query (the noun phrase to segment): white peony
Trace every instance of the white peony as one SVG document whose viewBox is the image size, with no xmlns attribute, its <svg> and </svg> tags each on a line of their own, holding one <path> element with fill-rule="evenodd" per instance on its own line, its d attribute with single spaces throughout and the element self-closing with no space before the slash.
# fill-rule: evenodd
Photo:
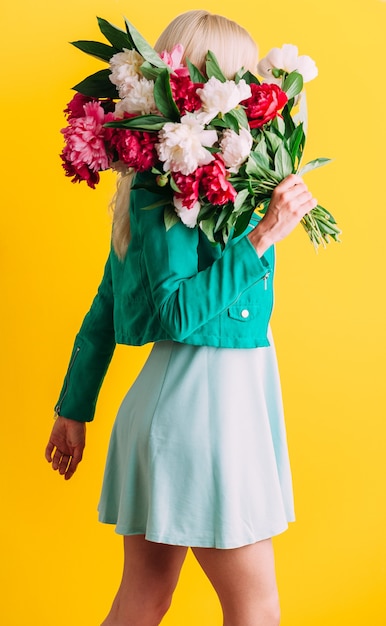
<svg viewBox="0 0 386 626">
<path fill-rule="evenodd" d="M 123 117 L 124 112 L 132 114 L 143 115 L 153 113 L 157 111 L 154 99 L 154 82 L 143 78 L 140 79 L 134 78 L 131 83 L 127 95 L 115 105 L 115 114 L 119 117 Z"/>
<path fill-rule="evenodd" d="M 204 126 L 200 123 L 194 115 L 187 114 L 181 118 L 181 123 L 167 122 L 159 133 L 160 142 L 156 145 L 159 158 L 164 163 L 163 167 L 165 171 L 169 171 L 180 172 L 185 175 L 191 174 L 200 166 L 205 165 L 213 160 L 213 156 L 205 147 L 211 147 L 217 140 L 217 132 L 213 130 L 204 130 Z"/>
<path fill-rule="evenodd" d="M 223 115 L 235 108 L 240 102 L 251 96 L 251 89 L 244 79 L 240 79 L 239 83 L 229 80 L 222 82 L 214 77 L 211 77 L 201 88 L 197 89 L 197 93 L 201 99 L 203 114 L 200 115 L 200 120 L 204 123 L 209 123 L 214 117 L 220 113 Z"/>
<path fill-rule="evenodd" d="M 124 48 L 123 51 L 112 56 L 109 63 L 111 72 L 109 78 L 112 83 L 117 86 L 119 92 L 120 98 L 124 98 L 128 93 L 130 91 L 132 82 L 142 76 L 140 68 L 144 61 L 144 59 L 136 50 L 129 50 Z"/>
<path fill-rule="evenodd" d="M 235 131 L 228 129 L 224 131 L 220 145 L 225 164 L 231 173 L 237 173 L 241 165 L 248 157 L 252 148 L 253 140 L 251 133 L 243 127 L 241 127 L 238 135 Z"/>
<path fill-rule="evenodd" d="M 197 218 L 201 207 L 198 201 L 189 209 L 182 204 L 182 199 L 174 197 L 173 200 L 174 206 L 177 214 L 181 220 L 186 226 L 190 228 L 194 228 L 197 224 Z"/>
<path fill-rule="evenodd" d="M 257 69 L 259 75 L 267 79 L 267 82 L 281 84 L 281 79 L 276 79 L 272 73 L 273 69 L 283 70 L 288 73 L 295 71 L 302 75 L 304 83 L 315 78 L 318 74 L 318 70 L 315 63 L 312 58 L 306 55 L 299 56 L 297 46 L 290 44 L 285 44 L 280 48 L 274 48 L 268 53 L 266 57 L 260 60 Z"/>
</svg>

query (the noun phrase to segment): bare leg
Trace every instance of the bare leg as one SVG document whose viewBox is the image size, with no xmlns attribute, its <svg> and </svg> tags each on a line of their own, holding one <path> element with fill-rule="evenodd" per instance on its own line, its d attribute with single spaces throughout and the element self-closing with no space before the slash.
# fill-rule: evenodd
<svg viewBox="0 0 386 626">
<path fill-rule="evenodd" d="M 123 575 L 121 583 L 109 614 L 101 626 L 158 626 L 162 618 L 169 608 L 174 590 L 176 586 L 181 568 L 188 548 L 155 543 L 145 540 L 143 535 L 124 537 L 124 548 L 125 554 Z"/>
<path fill-rule="evenodd" d="M 241 548 L 231 549 L 193 548 L 195 556 L 217 592 L 223 610 L 224 620 L 224 626 L 278 626 L 280 619 L 280 612 L 274 564 L 272 541 L 268 539 Z"/>
</svg>

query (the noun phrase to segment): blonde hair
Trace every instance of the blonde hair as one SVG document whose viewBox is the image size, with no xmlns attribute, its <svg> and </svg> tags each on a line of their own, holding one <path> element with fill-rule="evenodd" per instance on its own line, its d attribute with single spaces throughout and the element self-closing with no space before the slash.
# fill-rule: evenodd
<svg viewBox="0 0 386 626">
<path fill-rule="evenodd" d="M 165 50 L 170 51 L 176 44 L 181 43 L 184 48 L 184 61 L 187 57 L 204 75 L 206 55 L 209 49 L 214 53 L 224 74 L 228 79 L 232 79 L 241 67 L 254 73 L 256 69 L 258 57 L 258 52 L 256 44 L 246 30 L 233 21 L 222 16 L 210 13 L 204 10 L 192 10 L 179 15 L 167 26 L 158 39 L 154 47 L 156 51 L 161 52 Z M 133 170 L 128 173 L 119 176 L 116 193 L 112 201 L 112 205 L 114 213 L 112 241 L 114 249 L 118 257 L 124 259 L 130 240 L 129 202 L 131 182 L 134 174 Z"/>
<path fill-rule="evenodd" d="M 205 60 L 208 49 L 212 51 L 215 55 L 223 72 L 228 79 L 232 79 L 238 70 L 242 67 L 252 72 L 256 71 L 258 52 L 256 44 L 247 31 L 235 22 L 217 14 L 212 14 L 204 10 L 192 10 L 177 16 L 166 28 L 158 39 L 154 47 L 156 51 L 171 50 L 176 43 L 181 43 L 184 48 L 184 58 L 188 58 L 205 75 Z"/>
</svg>

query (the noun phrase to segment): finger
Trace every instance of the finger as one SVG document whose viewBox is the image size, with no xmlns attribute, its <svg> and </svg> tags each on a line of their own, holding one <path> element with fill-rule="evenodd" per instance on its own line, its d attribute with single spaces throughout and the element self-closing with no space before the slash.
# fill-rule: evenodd
<svg viewBox="0 0 386 626">
<path fill-rule="evenodd" d="M 47 461 L 51 463 L 52 461 L 52 453 L 55 447 L 55 446 L 50 440 L 46 447 L 45 452 L 45 457 Z"/>
<path fill-rule="evenodd" d="M 72 477 L 72 476 L 75 472 L 83 456 L 83 446 L 79 448 L 76 448 L 68 466 L 66 471 L 65 478 L 67 480 Z"/>
<path fill-rule="evenodd" d="M 282 187 L 279 185 L 276 187 L 272 195 L 274 202 L 278 203 L 282 206 L 289 205 L 293 204 L 293 202 L 298 200 L 303 194 L 309 194 L 308 188 L 300 178 L 300 182 L 290 186 L 287 185 Z M 300 177 L 293 177 L 298 178 Z"/>
<path fill-rule="evenodd" d="M 74 457 L 73 455 L 68 465 L 67 469 L 65 473 L 65 479 L 67 480 L 71 478 L 75 472 L 79 463 L 80 462 L 82 458 L 82 454 L 78 452 L 77 454 L 75 451 Z"/>
<path fill-rule="evenodd" d="M 74 460 L 74 457 L 72 457 L 64 475 L 65 480 L 69 480 L 73 475 L 75 472 L 77 468 L 78 463 Z"/>
<path fill-rule="evenodd" d="M 59 466 L 62 456 L 62 454 L 57 447 L 52 458 L 52 466 L 54 470 L 56 470 L 60 467 Z"/>
<path fill-rule="evenodd" d="M 299 176 L 295 174 L 290 174 L 277 185 L 276 189 L 281 189 L 279 190 L 285 191 L 297 185 L 305 185 L 303 179 Z"/>
<path fill-rule="evenodd" d="M 317 205 L 317 200 L 313 197 L 311 193 L 308 192 L 303 195 L 299 197 L 299 206 L 302 211 L 304 214 L 309 212 L 314 209 Z"/>
<path fill-rule="evenodd" d="M 65 474 L 71 458 L 69 455 L 63 455 L 60 461 L 58 469 L 60 474 L 63 475 Z"/>
<path fill-rule="evenodd" d="M 285 200 L 286 204 L 290 207 L 297 212 L 298 210 L 307 212 L 316 206 L 316 201 L 307 187 L 303 184 L 304 185 L 297 185 L 290 190 L 284 193 L 282 197 L 283 201 Z"/>
</svg>

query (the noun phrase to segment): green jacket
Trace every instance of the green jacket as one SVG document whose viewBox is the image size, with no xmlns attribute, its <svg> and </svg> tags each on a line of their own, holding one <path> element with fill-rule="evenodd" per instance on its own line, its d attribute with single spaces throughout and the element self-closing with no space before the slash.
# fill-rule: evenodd
<svg viewBox="0 0 386 626">
<path fill-rule="evenodd" d="M 55 410 L 60 415 L 80 421 L 93 420 L 98 393 L 112 356 L 116 344 L 141 345 L 151 342 L 167 340 L 191 344 L 231 348 L 248 348 L 268 346 L 267 331 L 273 303 L 272 285 L 274 262 L 273 246 L 260 259 L 246 235 L 258 223 L 258 217 L 253 215 L 248 229 L 221 252 L 220 246 L 212 246 L 199 228 L 189 228 L 179 222 L 166 232 L 162 207 L 149 210 L 141 209 L 155 202 L 154 195 L 142 189 L 132 189 L 130 200 L 131 240 L 125 260 L 120 262 L 112 249 L 106 264 L 103 278 L 97 294 L 76 338 L 64 384 Z"/>
</svg>

